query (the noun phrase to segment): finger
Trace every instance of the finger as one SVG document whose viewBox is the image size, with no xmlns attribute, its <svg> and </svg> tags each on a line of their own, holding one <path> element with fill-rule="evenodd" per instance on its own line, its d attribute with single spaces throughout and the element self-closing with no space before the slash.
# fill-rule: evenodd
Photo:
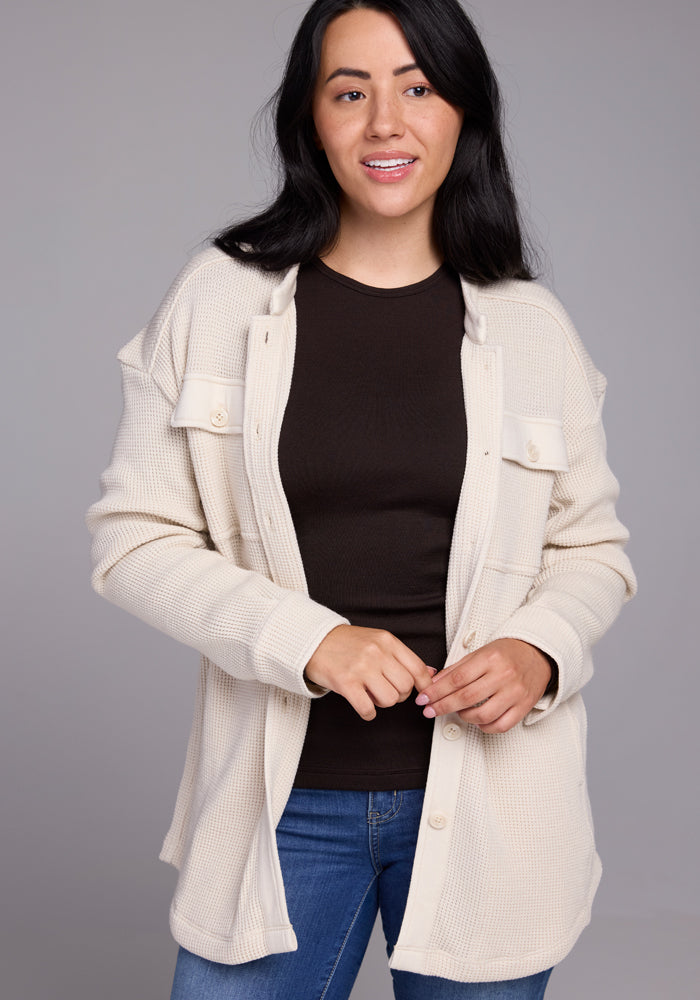
<svg viewBox="0 0 700 1000">
<path fill-rule="evenodd" d="M 493 696 L 482 687 L 478 685 L 475 692 L 470 686 L 437 701 L 424 702 L 423 714 L 427 718 L 432 718 L 455 712 L 478 712 L 484 705 L 489 704 Z M 429 694 L 424 691 L 416 700 L 417 704 L 421 704 L 423 695 Z M 506 702 L 501 710 L 502 711 L 509 706 Z M 483 721 L 490 721 L 485 717 Z"/>
<path fill-rule="evenodd" d="M 503 694 L 499 693 L 483 702 L 469 708 L 458 710 L 458 714 L 463 720 L 480 728 L 484 726 L 492 725 L 508 711 L 514 707 L 513 701 Z"/>
<path fill-rule="evenodd" d="M 492 677 L 482 676 L 470 682 L 471 671 L 467 667 L 452 671 L 442 684 L 436 680 L 419 694 L 416 700 L 416 705 L 433 708 L 434 712 L 423 712 L 428 718 L 473 707 L 495 694 L 497 689 Z"/>
<path fill-rule="evenodd" d="M 507 732 L 523 720 L 525 713 L 515 706 L 505 712 L 491 723 L 478 726 L 481 731 L 486 734 L 502 734 Z"/>
<path fill-rule="evenodd" d="M 441 699 L 435 700 L 431 698 L 426 704 L 435 710 L 436 715 L 443 715 L 448 713 L 469 710 L 476 710 L 484 705 L 498 693 L 493 684 L 488 680 L 480 680 Z"/>
<path fill-rule="evenodd" d="M 402 702 L 411 696 L 415 688 L 415 680 L 412 674 L 398 661 L 394 660 L 385 667 L 383 673 L 387 681 L 392 684 L 397 693 L 397 701 Z M 435 668 L 427 667 L 428 671 L 433 671 Z"/>
<path fill-rule="evenodd" d="M 478 658 L 474 659 L 470 657 L 449 666 L 433 677 L 432 682 L 422 693 L 428 694 L 429 703 L 434 703 L 458 691 L 469 687 L 482 680 L 482 687 L 486 676 L 485 664 Z M 480 695 L 483 699 L 492 691 L 488 691 Z M 471 703 L 480 699 L 475 697 Z"/>
<path fill-rule="evenodd" d="M 392 706 L 402 700 L 398 691 L 394 685 L 383 675 L 378 675 L 369 679 L 365 682 L 365 686 L 367 694 L 375 705 L 382 708 L 387 708 Z"/>
<path fill-rule="evenodd" d="M 435 670 L 424 663 L 425 662 L 407 646 L 392 635 L 394 642 L 392 652 L 395 658 L 410 674 L 412 678 L 411 688 L 415 687 L 419 691 L 427 686 L 435 675 Z"/>
<path fill-rule="evenodd" d="M 355 683 L 343 686 L 343 689 L 335 692 L 345 699 L 363 720 L 370 721 L 376 717 L 376 707 L 370 695 L 362 684 Z"/>
<path fill-rule="evenodd" d="M 384 678 L 392 687 L 395 693 L 396 702 L 405 701 L 413 693 L 413 678 L 406 668 L 399 663 L 388 665 L 384 672 Z"/>
</svg>

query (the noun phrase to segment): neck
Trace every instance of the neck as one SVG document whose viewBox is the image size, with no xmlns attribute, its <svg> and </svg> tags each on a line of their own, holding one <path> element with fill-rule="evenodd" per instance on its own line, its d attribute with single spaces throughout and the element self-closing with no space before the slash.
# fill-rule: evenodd
<svg viewBox="0 0 700 1000">
<path fill-rule="evenodd" d="M 323 261 L 334 270 L 362 283 L 381 288 L 401 287 L 421 281 L 435 272 L 442 265 L 443 259 L 433 241 L 429 221 L 413 222 L 407 218 L 373 220 L 368 224 L 367 220 L 342 211 L 338 240 L 332 249 L 322 256 Z"/>
</svg>

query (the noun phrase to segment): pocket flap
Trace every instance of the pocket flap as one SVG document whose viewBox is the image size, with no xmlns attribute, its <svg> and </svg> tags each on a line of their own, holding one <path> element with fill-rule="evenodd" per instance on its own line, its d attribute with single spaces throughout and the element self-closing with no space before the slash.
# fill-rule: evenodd
<svg viewBox="0 0 700 1000">
<path fill-rule="evenodd" d="M 528 468 L 558 471 L 568 471 L 568 464 L 565 439 L 561 422 L 553 419 L 536 417 L 526 417 L 508 411 L 504 412 L 502 454 L 504 459 L 510 460 Z"/>
<path fill-rule="evenodd" d="M 231 380 L 193 374 L 189 374 L 184 377 L 182 389 L 176 406 L 171 418 L 171 426 L 176 427 L 193 427 L 221 434 L 241 434 L 243 429 L 244 405 L 244 384 L 242 380 Z"/>
</svg>

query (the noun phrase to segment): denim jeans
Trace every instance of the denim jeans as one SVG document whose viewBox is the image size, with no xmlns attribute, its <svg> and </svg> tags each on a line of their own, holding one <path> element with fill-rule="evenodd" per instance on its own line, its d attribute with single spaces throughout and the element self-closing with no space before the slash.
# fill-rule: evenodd
<svg viewBox="0 0 700 1000">
<path fill-rule="evenodd" d="M 298 942 L 298 951 L 272 955 L 240 965 L 218 964 L 179 949 L 171 1000 L 348 1000 L 379 909 L 389 955 L 398 936 L 407 897 L 424 795 L 423 790 L 369 792 L 294 789 L 276 832 L 289 912 Z M 542 1000 L 551 969 L 522 979 L 498 982 L 466 983 L 392 970 L 394 994 L 397 1000 Z"/>
</svg>

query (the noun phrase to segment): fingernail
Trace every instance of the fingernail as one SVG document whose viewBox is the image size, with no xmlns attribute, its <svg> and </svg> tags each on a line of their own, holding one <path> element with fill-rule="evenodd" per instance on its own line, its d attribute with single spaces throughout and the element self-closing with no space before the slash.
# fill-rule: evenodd
<svg viewBox="0 0 700 1000">
<path fill-rule="evenodd" d="M 438 672 L 437 669 L 438 668 L 430 667 L 429 665 L 428 670 L 430 671 L 433 676 Z"/>
<path fill-rule="evenodd" d="M 415 703 L 419 706 L 423 706 L 428 705 L 429 699 L 428 695 L 424 693 L 420 693 L 415 700 Z"/>
<path fill-rule="evenodd" d="M 435 718 L 436 714 L 435 710 L 432 706 L 428 706 L 423 710 L 423 714 L 425 718 L 431 719 Z"/>
</svg>

